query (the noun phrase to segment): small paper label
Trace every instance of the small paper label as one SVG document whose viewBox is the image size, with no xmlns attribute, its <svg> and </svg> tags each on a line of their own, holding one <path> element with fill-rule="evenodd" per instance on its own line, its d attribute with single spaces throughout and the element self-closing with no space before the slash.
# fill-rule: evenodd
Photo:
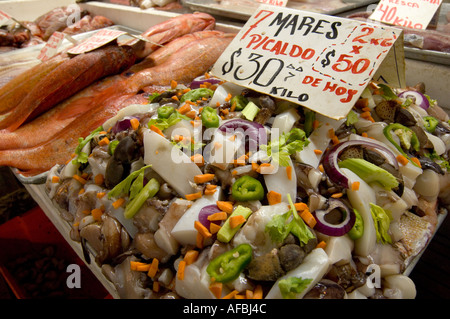
<svg viewBox="0 0 450 319">
<path fill-rule="evenodd" d="M 79 54 L 91 51 L 96 49 L 116 39 L 122 35 L 127 34 L 127 32 L 123 31 L 107 29 L 102 29 L 89 38 L 86 39 L 68 51 L 68 53 L 73 54 Z"/>
<path fill-rule="evenodd" d="M 370 19 L 389 24 L 401 26 L 416 29 L 426 29 L 442 2 L 442 0 L 410 0 L 406 1 L 394 0 L 381 0 L 376 8 L 370 17 Z"/>
<path fill-rule="evenodd" d="M 267 4 L 276 6 L 285 7 L 287 6 L 288 0 L 254 0 L 262 4 Z"/>
<path fill-rule="evenodd" d="M 331 118 L 340 119 L 346 116 L 366 86 L 374 76 L 393 45 L 403 32 L 395 28 L 325 15 L 279 7 L 261 5 L 255 12 L 214 65 L 211 72 L 216 76 L 223 79 L 281 99 L 300 104 L 314 111 Z M 398 56 L 393 55 L 394 59 L 401 55 L 403 48 L 398 48 Z M 404 70 L 395 69 L 400 75 Z"/>
<path fill-rule="evenodd" d="M 40 52 L 38 59 L 44 62 L 45 61 L 57 54 L 59 48 L 61 44 L 64 39 L 64 33 L 60 32 L 54 32 L 50 38 L 48 40 L 46 44 Z"/>
</svg>

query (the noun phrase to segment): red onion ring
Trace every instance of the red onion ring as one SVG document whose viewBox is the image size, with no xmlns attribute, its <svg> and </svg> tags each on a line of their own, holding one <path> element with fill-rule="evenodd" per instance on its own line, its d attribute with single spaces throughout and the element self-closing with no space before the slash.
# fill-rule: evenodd
<svg viewBox="0 0 450 319">
<path fill-rule="evenodd" d="M 413 99 L 415 104 L 426 110 L 428 109 L 430 105 L 428 100 L 422 93 L 415 91 L 409 90 L 411 91 L 405 91 L 399 94 L 398 96 L 402 98 L 411 98 Z"/>
<path fill-rule="evenodd" d="M 194 79 L 190 84 L 190 89 L 195 89 L 200 88 L 201 85 L 206 82 L 213 84 L 218 84 L 222 82 L 223 81 L 219 79 L 214 77 L 206 77 L 203 75 Z"/>
<path fill-rule="evenodd" d="M 388 160 L 391 165 L 393 165 L 396 170 L 399 168 L 397 159 L 393 153 L 387 148 L 377 144 L 365 141 L 357 140 L 350 140 L 337 144 L 326 152 L 323 157 L 321 161 L 325 172 L 330 179 L 332 181 L 339 186 L 346 188 L 350 187 L 348 179 L 338 166 L 338 158 L 341 153 L 348 147 L 357 145 L 365 147 L 370 149 L 378 153 Z"/>
<path fill-rule="evenodd" d="M 115 134 L 119 132 L 124 131 L 130 128 L 131 126 L 131 119 L 136 118 L 139 120 L 139 118 L 137 117 L 131 116 L 127 116 L 122 119 L 116 122 L 114 126 L 112 127 L 111 132 Z"/>
<path fill-rule="evenodd" d="M 199 222 L 209 230 L 210 228 L 211 221 L 209 220 L 208 219 L 209 216 L 215 213 L 221 212 L 221 210 L 217 207 L 219 206 L 212 204 L 214 205 L 209 205 L 202 208 L 199 213 L 198 218 Z M 220 220 L 219 222 L 214 222 L 216 221 L 212 222 L 219 225 L 220 224 Z"/>
<path fill-rule="evenodd" d="M 232 119 L 227 121 L 220 125 L 218 129 L 223 132 L 233 133 L 235 130 L 242 129 L 244 134 L 246 138 L 245 145 L 247 150 L 256 151 L 259 149 L 259 145 L 267 144 L 267 134 L 264 126 L 256 122 L 253 122 L 242 119 Z M 247 136 L 248 138 L 248 146 L 247 143 Z"/>
<path fill-rule="evenodd" d="M 354 225 L 356 220 L 356 216 L 354 212 L 345 205 L 342 201 L 335 199 L 329 199 L 329 207 L 325 210 L 316 210 L 312 213 L 315 218 L 317 222 L 313 229 L 323 234 L 330 236 L 342 236 L 351 230 Z M 329 213 L 335 209 L 339 209 L 345 214 L 344 218 L 341 222 L 337 224 L 333 224 L 325 220 L 325 216 Z"/>
</svg>

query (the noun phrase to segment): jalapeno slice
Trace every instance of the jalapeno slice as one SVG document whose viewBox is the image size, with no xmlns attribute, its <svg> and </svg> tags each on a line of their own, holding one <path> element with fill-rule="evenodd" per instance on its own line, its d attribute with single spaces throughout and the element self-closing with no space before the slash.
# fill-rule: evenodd
<svg viewBox="0 0 450 319">
<path fill-rule="evenodd" d="M 232 281 L 237 278 L 246 266 L 250 263 L 252 256 L 252 247 L 248 244 L 241 244 L 234 248 L 224 253 L 213 259 L 208 266 L 206 270 L 209 275 L 217 282 L 226 283 Z"/>
<path fill-rule="evenodd" d="M 216 111 L 216 110 L 211 107 L 208 106 L 203 108 L 201 115 L 202 124 L 207 128 L 219 127 L 219 117 Z"/>
<path fill-rule="evenodd" d="M 423 118 L 424 120 L 424 125 L 426 129 L 429 133 L 434 133 L 434 132 L 436 128 L 439 123 L 439 122 L 435 117 L 431 116 L 427 116 Z"/>
<path fill-rule="evenodd" d="M 364 222 L 361 215 L 360 215 L 358 211 L 354 209 L 353 211 L 354 211 L 356 218 L 355 223 L 351 230 L 348 233 L 349 237 L 353 240 L 360 239 L 358 238 L 362 237 L 364 230 Z"/>
<path fill-rule="evenodd" d="M 256 179 L 250 176 L 246 175 L 236 180 L 232 187 L 232 195 L 236 200 L 241 201 L 262 200 L 264 197 L 264 189 L 261 183 Z"/>
<path fill-rule="evenodd" d="M 158 118 L 162 118 L 165 119 L 169 118 L 170 115 L 175 111 L 174 107 L 170 106 L 163 106 L 159 108 L 158 108 L 157 112 L 158 116 Z"/>
<path fill-rule="evenodd" d="M 238 111 L 242 111 L 248 103 L 249 102 L 247 98 L 241 95 L 235 95 L 230 101 L 230 102 L 232 106 L 235 105 L 235 110 Z"/>
</svg>

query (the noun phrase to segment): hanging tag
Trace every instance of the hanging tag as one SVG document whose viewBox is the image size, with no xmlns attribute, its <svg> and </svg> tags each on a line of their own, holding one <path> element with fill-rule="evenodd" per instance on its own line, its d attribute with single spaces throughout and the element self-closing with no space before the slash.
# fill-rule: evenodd
<svg viewBox="0 0 450 319">
<path fill-rule="evenodd" d="M 364 89 L 376 73 L 383 74 L 381 66 L 393 46 L 402 35 L 402 31 L 396 28 L 298 10 L 272 6 L 261 5 L 243 27 L 212 68 L 211 73 L 220 78 L 263 93 L 299 104 L 328 117 L 338 119 L 346 117 Z M 389 73 L 395 72 L 386 78 L 397 79 L 393 85 L 399 85 L 404 78 L 404 69 L 401 62 Z M 404 59 L 403 48 L 395 45 L 396 49 L 389 60 Z"/>
<path fill-rule="evenodd" d="M 96 49 L 107 44 L 112 41 L 113 41 L 122 35 L 127 34 L 127 32 L 123 31 L 107 29 L 102 29 L 96 33 L 92 36 L 86 39 L 79 44 L 69 50 L 68 49 L 68 53 L 73 54 L 79 54 L 88 52 Z"/>
<path fill-rule="evenodd" d="M 43 62 L 46 61 L 58 53 L 58 50 L 60 46 L 64 39 L 64 33 L 60 32 L 54 32 L 40 52 L 39 56 L 37 58 Z"/>
<path fill-rule="evenodd" d="M 376 8 L 370 17 L 370 19 L 389 24 L 401 26 L 416 29 L 426 29 L 428 25 L 439 8 L 443 0 L 413 0 L 403 1 L 381 0 Z"/>
</svg>

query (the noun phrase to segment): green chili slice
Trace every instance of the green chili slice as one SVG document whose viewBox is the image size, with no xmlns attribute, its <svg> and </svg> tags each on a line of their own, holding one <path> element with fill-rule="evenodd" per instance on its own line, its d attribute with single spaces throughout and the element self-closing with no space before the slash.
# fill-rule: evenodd
<svg viewBox="0 0 450 319">
<path fill-rule="evenodd" d="M 231 106 L 235 105 L 235 110 L 238 111 L 242 111 L 248 103 L 249 102 L 247 98 L 241 95 L 235 95 L 230 101 Z"/>
<path fill-rule="evenodd" d="M 203 108 L 201 115 L 202 124 L 207 128 L 210 128 L 219 127 L 219 117 L 216 111 L 217 110 L 212 108 L 212 107 L 207 106 Z"/>
<path fill-rule="evenodd" d="M 436 128 L 439 123 L 439 122 L 435 117 L 431 116 L 427 116 L 422 119 L 424 119 L 424 123 L 426 130 L 430 133 L 434 133 L 434 132 Z"/>
<path fill-rule="evenodd" d="M 166 119 L 175 111 L 174 107 L 170 106 L 163 106 L 159 108 L 158 108 L 157 112 L 158 116 L 158 118 Z"/>
<path fill-rule="evenodd" d="M 237 278 L 246 266 L 250 263 L 252 256 L 252 247 L 248 244 L 241 244 L 234 248 L 224 253 L 213 259 L 209 264 L 206 270 L 208 274 L 218 282 L 226 283 L 232 281 Z"/>
<path fill-rule="evenodd" d="M 264 189 L 261 183 L 256 179 L 250 176 L 246 175 L 236 180 L 232 187 L 232 195 L 236 200 L 241 201 L 262 200 L 264 197 Z"/>
<path fill-rule="evenodd" d="M 361 215 L 360 215 L 358 211 L 354 209 L 353 211 L 354 211 L 356 218 L 355 223 L 351 230 L 348 233 L 349 237 L 353 240 L 359 239 L 363 235 L 364 231 L 364 222 Z"/>
<path fill-rule="evenodd" d="M 409 147 L 404 147 L 408 149 L 411 147 L 416 151 L 418 151 L 420 147 L 420 143 L 417 136 L 414 131 L 407 127 L 401 124 L 397 123 L 387 125 L 383 130 L 383 133 L 385 136 L 403 156 L 405 156 L 413 165 L 418 166 L 414 161 L 411 161 L 410 157 L 406 153 L 401 145 L 400 145 L 394 140 L 392 136 L 392 132 L 399 132 L 395 134 L 400 138 L 401 144 L 410 143 Z"/>
</svg>

